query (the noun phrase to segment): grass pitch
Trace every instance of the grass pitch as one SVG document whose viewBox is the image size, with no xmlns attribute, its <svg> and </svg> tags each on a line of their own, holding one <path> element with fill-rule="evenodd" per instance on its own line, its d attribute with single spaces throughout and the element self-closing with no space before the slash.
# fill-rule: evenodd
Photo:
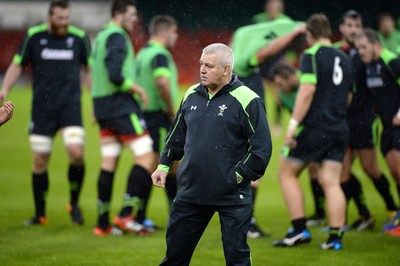
<svg viewBox="0 0 400 266">
<path fill-rule="evenodd" d="M 85 219 L 85 225 L 80 227 L 72 224 L 65 208 L 69 199 L 66 173 L 68 165 L 65 151 L 59 134 L 55 139 L 49 170 L 50 182 L 47 211 L 49 225 L 43 226 L 23 227 L 23 221 L 32 217 L 34 209 L 31 182 L 31 154 L 28 139 L 28 124 L 30 115 L 31 90 L 26 88 L 16 88 L 10 94 L 9 99 L 15 103 L 15 113 L 13 119 L 0 128 L 0 265 L 25 266 L 40 265 L 158 265 L 165 253 L 165 231 L 168 214 L 167 201 L 163 190 L 154 188 L 150 202 L 148 216 L 162 228 L 149 237 L 141 237 L 132 235 L 96 237 L 91 233 L 96 221 L 96 184 L 99 171 L 100 156 L 98 130 L 91 117 L 92 107 L 89 95 L 85 92 L 83 98 L 84 109 L 83 114 L 87 136 L 85 149 L 86 177 L 81 197 L 81 205 Z M 272 241 L 282 237 L 290 225 L 287 212 L 279 186 L 277 176 L 279 153 L 283 140 L 284 132 L 273 139 L 274 153 L 259 191 L 255 209 L 258 224 L 265 231 L 272 234 L 272 238 L 248 239 L 251 248 L 253 265 L 335 265 L 400 265 L 400 239 L 382 234 L 382 227 L 385 221 L 385 211 L 383 202 L 373 187 L 372 183 L 360 169 L 358 161 L 353 168 L 360 178 L 367 198 L 367 203 L 376 219 L 376 227 L 373 231 L 345 233 L 344 250 L 338 252 L 318 250 L 318 244 L 326 239 L 327 233 L 319 228 L 310 228 L 314 240 L 308 245 L 295 248 L 272 248 Z M 216 215 L 205 232 L 193 256 L 191 265 L 225 265 L 218 219 Z M 120 207 L 126 183 L 126 178 L 132 163 L 132 159 L 128 151 L 124 151 L 116 177 L 114 186 L 111 216 L 115 215 Z M 308 177 L 304 175 L 301 179 L 306 194 L 307 214 L 313 213 Z M 353 221 L 358 217 L 352 202 L 349 207 L 349 222 Z M 389 176 L 385 163 L 380 156 L 380 164 L 386 175 Z M 269 117 L 273 117 L 273 108 L 269 108 Z M 398 199 L 393 185 L 391 190 Z M 268 106 L 272 106 L 272 101 L 268 98 Z"/>
</svg>

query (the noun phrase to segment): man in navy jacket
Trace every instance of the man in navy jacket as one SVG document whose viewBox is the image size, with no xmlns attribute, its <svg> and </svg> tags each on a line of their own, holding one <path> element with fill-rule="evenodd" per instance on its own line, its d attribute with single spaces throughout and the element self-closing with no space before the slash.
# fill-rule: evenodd
<svg viewBox="0 0 400 266">
<path fill-rule="evenodd" d="M 250 251 L 246 237 L 250 224 L 252 206 L 250 182 L 261 178 L 264 174 L 271 156 L 272 144 L 263 102 L 252 90 L 247 87 L 232 73 L 233 63 L 233 54 L 231 49 L 224 44 L 216 43 L 204 48 L 200 61 L 200 73 L 201 83 L 194 85 L 186 92 L 166 139 L 165 149 L 161 154 L 159 167 L 152 175 L 153 185 L 163 187 L 169 168 L 175 160 L 183 159 L 177 174 L 178 180 L 178 192 L 171 210 L 170 219 L 167 231 L 167 253 L 161 265 L 189 265 L 194 250 L 207 225 L 215 212 L 219 212 L 226 265 L 251 265 Z"/>
</svg>

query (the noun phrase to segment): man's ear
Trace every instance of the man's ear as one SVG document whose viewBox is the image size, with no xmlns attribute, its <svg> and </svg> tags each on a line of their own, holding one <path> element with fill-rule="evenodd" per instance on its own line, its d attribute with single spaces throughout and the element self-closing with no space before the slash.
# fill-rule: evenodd
<svg viewBox="0 0 400 266">
<path fill-rule="evenodd" d="M 227 64 L 226 64 L 224 68 L 224 75 L 229 75 L 231 72 L 231 65 Z"/>
</svg>

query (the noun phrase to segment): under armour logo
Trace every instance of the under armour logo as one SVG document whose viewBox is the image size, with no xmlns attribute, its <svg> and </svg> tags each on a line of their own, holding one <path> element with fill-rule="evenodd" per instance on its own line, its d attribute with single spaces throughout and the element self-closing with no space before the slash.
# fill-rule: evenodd
<svg viewBox="0 0 400 266">
<path fill-rule="evenodd" d="M 193 104 L 190 109 L 191 110 L 196 110 L 197 108 L 197 106 L 193 106 Z"/>
</svg>

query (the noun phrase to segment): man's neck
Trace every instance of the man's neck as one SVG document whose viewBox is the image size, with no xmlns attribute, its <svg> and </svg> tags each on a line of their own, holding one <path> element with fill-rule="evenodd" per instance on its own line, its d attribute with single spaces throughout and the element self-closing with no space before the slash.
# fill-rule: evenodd
<svg viewBox="0 0 400 266">
<path fill-rule="evenodd" d="M 113 18 L 111 21 L 111 23 L 118 27 L 122 27 L 122 24 L 120 20 L 116 18 Z"/>
<path fill-rule="evenodd" d="M 157 43 L 164 47 L 166 47 L 166 42 L 164 38 L 157 36 L 151 36 L 149 40 Z"/>
<path fill-rule="evenodd" d="M 211 87 L 207 87 L 209 93 L 213 96 L 219 92 L 222 88 L 224 86 L 220 86 L 216 87 L 212 86 Z"/>
<path fill-rule="evenodd" d="M 342 46 L 353 47 L 354 47 L 354 44 L 349 42 L 346 38 L 342 38 L 342 41 L 341 39 Z"/>
<path fill-rule="evenodd" d="M 318 38 L 320 39 L 315 39 L 314 43 L 313 44 L 313 45 L 318 44 L 331 45 L 331 42 L 329 38 Z"/>
<path fill-rule="evenodd" d="M 220 85 L 213 86 L 207 87 L 208 90 L 211 95 L 213 96 L 219 92 L 225 85 L 229 84 L 229 83 L 231 79 L 231 76 L 230 78 L 226 78 L 222 81 L 221 81 Z"/>
</svg>

